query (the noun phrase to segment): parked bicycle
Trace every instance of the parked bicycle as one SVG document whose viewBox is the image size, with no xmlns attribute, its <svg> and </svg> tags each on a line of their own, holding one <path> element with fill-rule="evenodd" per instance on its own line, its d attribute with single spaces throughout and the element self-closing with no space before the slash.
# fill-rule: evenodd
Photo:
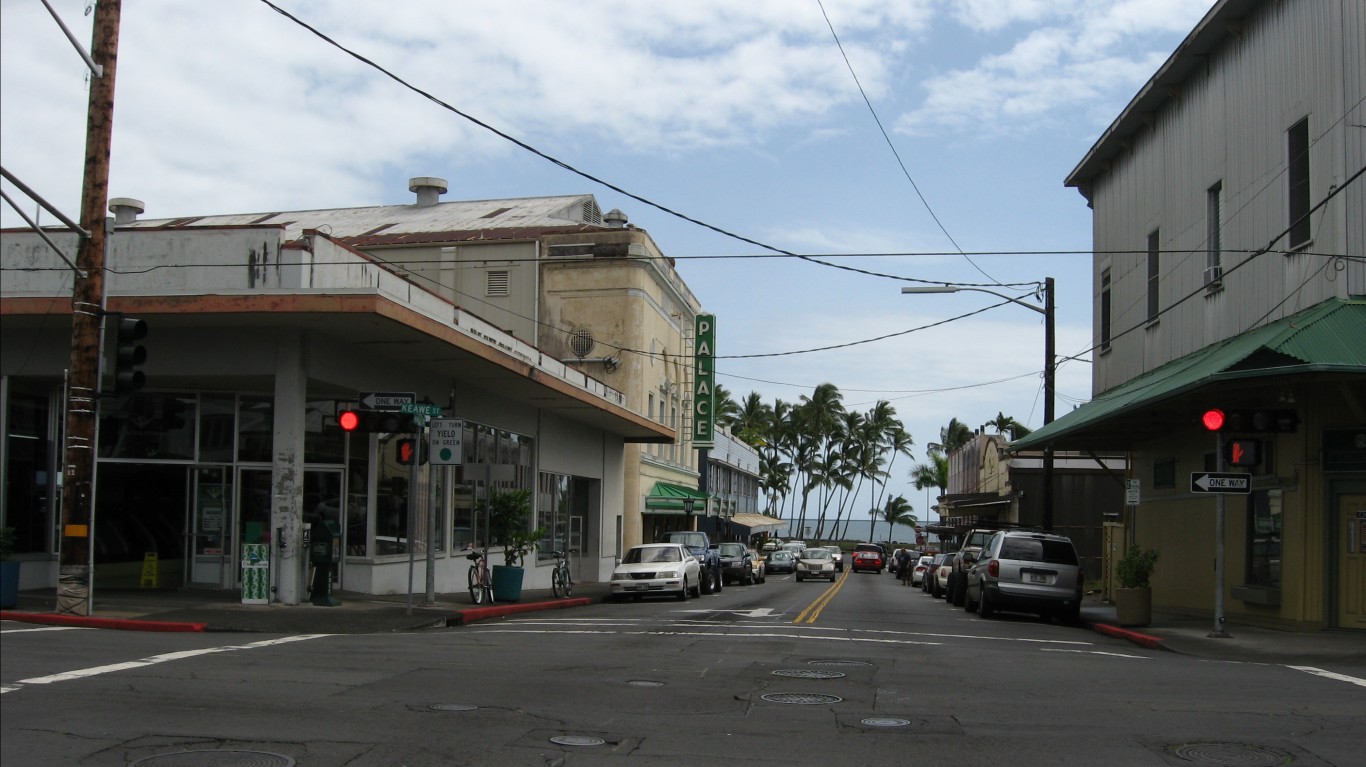
<svg viewBox="0 0 1366 767">
<path fill-rule="evenodd" d="M 468 572 L 468 581 L 472 602 L 477 605 L 486 602 L 492 602 L 492 593 L 491 578 L 485 557 L 479 551 L 473 551 L 467 557 L 472 563 Z"/>
<path fill-rule="evenodd" d="M 556 562 L 552 575 L 552 588 L 554 595 L 558 598 L 566 598 L 572 595 L 572 580 L 570 574 L 568 556 L 566 551 L 553 551 Z"/>
</svg>

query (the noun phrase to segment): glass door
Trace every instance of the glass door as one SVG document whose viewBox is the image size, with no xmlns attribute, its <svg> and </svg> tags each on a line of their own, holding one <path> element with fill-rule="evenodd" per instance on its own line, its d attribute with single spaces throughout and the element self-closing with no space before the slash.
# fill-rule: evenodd
<svg viewBox="0 0 1366 767">
<path fill-rule="evenodd" d="M 236 531 L 237 539 L 232 558 L 237 586 L 241 585 L 243 553 L 245 545 L 265 544 L 268 552 L 271 539 L 271 482 L 272 472 L 270 468 L 243 468 L 238 470 L 238 495 Z"/>
<path fill-rule="evenodd" d="M 234 587 L 232 561 L 232 526 L 233 474 L 230 467 L 202 467 L 195 470 L 191 527 L 191 546 L 188 582 L 193 585 L 214 588 L 230 588 Z"/>
</svg>

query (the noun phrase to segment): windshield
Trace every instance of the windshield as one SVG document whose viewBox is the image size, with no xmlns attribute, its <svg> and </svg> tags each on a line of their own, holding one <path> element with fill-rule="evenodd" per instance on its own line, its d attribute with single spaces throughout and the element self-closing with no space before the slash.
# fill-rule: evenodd
<svg viewBox="0 0 1366 767">
<path fill-rule="evenodd" d="M 682 560 L 677 548 L 671 546 L 667 547 L 638 547 L 630 549 L 624 558 L 622 563 L 631 564 L 661 562 L 678 562 Z"/>
<path fill-rule="evenodd" d="M 808 549 L 802 553 L 801 558 L 811 560 L 827 559 L 831 558 L 831 553 L 824 549 Z"/>
<path fill-rule="evenodd" d="M 746 551 L 746 547 L 741 544 L 721 544 L 719 548 L 721 556 L 734 557 L 740 557 L 744 555 Z"/>
</svg>

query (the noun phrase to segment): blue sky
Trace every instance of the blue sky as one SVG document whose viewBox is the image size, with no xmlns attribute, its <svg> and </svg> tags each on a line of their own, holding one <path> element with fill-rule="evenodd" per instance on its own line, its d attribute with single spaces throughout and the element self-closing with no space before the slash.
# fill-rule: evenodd
<svg viewBox="0 0 1366 767">
<path fill-rule="evenodd" d="M 768 245 L 863 270 L 934 282 L 1011 285 L 1056 277 L 1058 355 L 1089 357 L 1091 304 L 1090 215 L 1084 199 L 1062 182 L 1092 144 L 1212 5 L 1211 0 L 587 0 L 418 1 L 280 0 L 278 5 L 444 102 L 598 178 L 669 209 Z M 149 217 L 389 204 L 411 201 L 407 178 L 430 175 L 449 180 L 448 200 L 595 193 L 603 209 L 620 208 L 651 234 L 718 322 L 718 381 L 738 398 L 752 391 L 793 402 L 827 380 L 844 391 L 846 406 L 865 411 L 879 398 L 890 400 L 914 437 L 916 461 L 952 416 L 975 427 L 1003 412 L 1036 429 L 1042 422 L 1043 326 L 1039 314 L 1010 304 L 934 328 L 824 352 L 738 358 L 848 344 L 941 321 L 998 303 L 983 293 L 903 297 L 902 282 L 787 258 L 691 224 L 566 171 L 425 100 L 324 42 L 258 0 L 124 0 L 109 194 L 142 199 Z M 0 0 L 0 165 L 76 218 L 84 153 L 85 67 L 40 2 Z M 1090 397 L 1090 364 L 1073 360 L 1059 366 L 1059 415 Z M 52 0 L 53 6 L 87 47 L 91 30 L 85 1 Z M 900 458 L 891 481 L 924 519 L 926 495 L 908 488 L 910 461 Z M 0 223 L 20 225 L 6 205 Z"/>
</svg>

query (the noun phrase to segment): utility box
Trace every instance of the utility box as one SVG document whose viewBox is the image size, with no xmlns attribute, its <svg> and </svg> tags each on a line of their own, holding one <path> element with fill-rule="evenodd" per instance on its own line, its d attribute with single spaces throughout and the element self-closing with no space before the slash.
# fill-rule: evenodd
<svg viewBox="0 0 1366 767">
<path fill-rule="evenodd" d="M 341 532 L 337 523 L 330 521 L 319 521 L 312 523 L 309 533 L 309 559 L 314 569 L 311 587 L 311 603 L 320 606 L 339 606 L 340 602 L 332 596 L 332 587 L 341 557 Z"/>
</svg>

